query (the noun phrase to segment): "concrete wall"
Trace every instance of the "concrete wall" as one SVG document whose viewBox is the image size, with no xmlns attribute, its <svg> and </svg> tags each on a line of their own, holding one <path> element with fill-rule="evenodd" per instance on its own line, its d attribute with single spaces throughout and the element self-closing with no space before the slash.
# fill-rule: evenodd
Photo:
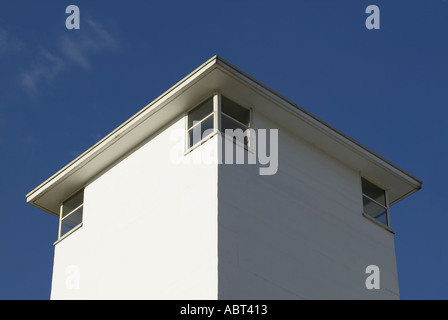
<svg viewBox="0 0 448 320">
<path fill-rule="evenodd" d="M 56 245 L 51 299 L 217 299 L 217 165 L 190 165 L 173 163 L 171 157 L 179 142 L 182 156 L 185 128 L 184 117 L 180 117 L 163 131 L 86 186 L 84 194 L 83 226 Z M 216 148 L 216 138 L 206 142 L 210 149 Z M 173 135 L 175 129 L 182 137 Z M 195 151 L 186 157 L 195 155 Z"/>
<path fill-rule="evenodd" d="M 218 191 L 218 252 L 219 256 L 218 295 L 221 299 L 399 299 L 393 234 L 362 216 L 361 182 L 359 174 L 328 156 L 323 152 L 292 135 L 278 124 L 273 123 L 255 111 L 254 123 L 257 128 L 279 128 L 279 161 L 277 174 L 270 176 L 260 176 L 256 165 L 219 165 Z M 368 276 L 365 272 L 367 266 L 372 264 L 380 267 L 380 290 L 368 290 L 364 284 Z"/>
</svg>

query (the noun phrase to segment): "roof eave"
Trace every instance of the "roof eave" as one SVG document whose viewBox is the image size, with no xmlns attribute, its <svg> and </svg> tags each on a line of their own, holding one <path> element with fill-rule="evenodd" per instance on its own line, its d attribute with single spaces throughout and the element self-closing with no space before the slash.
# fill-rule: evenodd
<svg viewBox="0 0 448 320">
<path fill-rule="evenodd" d="M 195 80 L 203 74 L 211 71 L 216 67 L 216 63 L 219 58 L 215 55 L 193 71 L 157 98 L 151 102 L 117 128 L 94 145 L 58 171 L 26 195 L 26 201 L 31 204 L 39 208 L 56 216 L 59 216 L 59 213 L 42 206 L 35 201 L 51 188 L 58 184 L 66 176 L 71 174 L 77 170 L 77 168 L 88 162 L 101 152 L 106 149 L 118 139 L 129 132 L 135 126 L 140 122 L 149 117 L 168 102 L 172 96 L 181 91 Z"/>
<path fill-rule="evenodd" d="M 38 200 L 51 190 L 55 188 L 68 177 L 74 174 L 82 167 L 96 158 L 98 163 L 103 153 L 107 153 L 109 148 L 114 145 L 117 141 L 122 140 L 132 131 L 137 131 L 136 128 L 152 116 L 157 117 L 157 112 L 169 103 L 180 96 L 190 88 L 217 68 L 250 89 L 261 95 L 287 112 L 292 114 L 321 134 L 328 141 L 333 141 L 332 145 L 333 149 L 342 147 L 348 150 L 343 154 L 348 155 L 351 151 L 361 159 L 365 159 L 374 167 L 378 166 L 384 171 L 396 176 L 401 182 L 409 185 L 402 194 L 398 195 L 391 203 L 395 203 L 408 196 L 421 188 L 422 182 L 405 171 L 316 117 L 286 98 L 282 96 L 221 58 L 215 55 L 196 69 L 109 134 L 97 143 L 26 195 L 27 202 L 56 216 L 60 215 L 55 208 L 51 209 L 40 204 Z M 117 151 L 113 155 L 118 158 L 124 156 Z M 103 168 L 110 167 L 111 163 L 104 162 Z M 123 149 L 121 153 L 128 153 L 130 149 Z M 370 175 L 360 169 L 360 174 Z M 88 181 L 81 181 L 76 184 L 81 185 Z M 66 186 L 67 190 L 71 186 Z M 70 191 L 64 191 L 64 194 Z"/>
</svg>

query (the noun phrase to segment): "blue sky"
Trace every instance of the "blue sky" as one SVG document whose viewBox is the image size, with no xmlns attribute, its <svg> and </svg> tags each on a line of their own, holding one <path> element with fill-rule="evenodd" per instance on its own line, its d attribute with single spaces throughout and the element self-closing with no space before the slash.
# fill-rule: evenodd
<svg viewBox="0 0 448 320">
<path fill-rule="evenodd" d="M 423 181 L 423 189 L 391 208 L 392 228 L 396 231 L 395 240 L 401 299 L 448 299 L 448 293 L 448 233 L 447 190 L 444 186 L 448 156 L 448 39 L 448 0 L 404 1 L 357 0 L 275 1 L 247 0 L 209 1 L 51 1 L 5 0 L 0 3 L 0 141 L 2 177 L 0 181 L 1 214 L 0 231 L 0 299 L 49 299 L 53 259 L 58 222 L 56 218 L 26 203 L 25 195 L 212 56 L 216 54 Z M 81 11 L 81 29 L 67 30 L 65 7 L 75 3 Z M 380 7 L 380 30 L 367 30 L 365 9 L 371 3 Z"/>
</svg>

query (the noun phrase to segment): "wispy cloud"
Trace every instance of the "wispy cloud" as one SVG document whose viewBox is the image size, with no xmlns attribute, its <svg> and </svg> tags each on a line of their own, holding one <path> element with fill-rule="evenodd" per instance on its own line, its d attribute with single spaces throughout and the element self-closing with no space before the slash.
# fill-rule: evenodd
<svg viewBox="0 0 448 320">
<path fill-rule="evenodd" d="M 117 46 L 117 42 L 102 25 L 91 20 L 87 20 L 84 28 L 89 28 L 89 33 L 79 33 L 79 35 L 66 34 L 61 39 L 60 44 L 60 48 L 65 58 L 66 58 L 77 65 L 89 70 L 91 64 L 90 60 L 93 55 L 106 51 L 115 49 Z"/>
<path fill-rule="evenodd" d="M 66 63 L 60 57 L 56 56 L 45 50 L 42 48 L 37 58 L 37 62 L 33 64 L 29 70 L 21 74 L 20 81 L 23 86 L 30 93 L 36 93 L 37 89 L 37 85 L 43 80 L 50 81 L 54 79 L 58 74 L 66 68 Z"/>
<path fill-rule="evenodd" d="M 54 53 L 44 49 L 41 49 L 34 63 L 30 65 L 28 70 L 24 72 L 20 75 L 20 82 L 29 93 L 36 93 L 42 81 L 51 81 L 57 77 L 61 72 L 66 72 L 72 67 L 76 66 L 88 70 L 92 67 L 94 56 L 116 49 L 118 47 L 118 43 L 106 29 L 99 23 L 87 19 L 81 30 L 67 30 L 65 34 L 59 40 L 56 51 Z"/>
</svg>

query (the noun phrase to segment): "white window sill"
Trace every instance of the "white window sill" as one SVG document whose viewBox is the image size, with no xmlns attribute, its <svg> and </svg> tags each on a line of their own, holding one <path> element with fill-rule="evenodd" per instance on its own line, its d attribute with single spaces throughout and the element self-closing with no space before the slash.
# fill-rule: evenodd
<svg viewBox="0 0 448 320">
<path fill-rule="evenodd" d="M 55 245 L 59 243 L 73 233 L 77 230 L 81 228 L 83 225 L 82 221 L 81 223 L 65 234 L 52 244 Z"/>
<path fill-rule="evenodd" d="M 370 216 L 364 213 L 361 214 L 367 219 L 379 226 L 385 229 L 393 234 L 395 234 L 395 231 L 393 230 L 388 226 L 382 223 Z"/>
</svg>

